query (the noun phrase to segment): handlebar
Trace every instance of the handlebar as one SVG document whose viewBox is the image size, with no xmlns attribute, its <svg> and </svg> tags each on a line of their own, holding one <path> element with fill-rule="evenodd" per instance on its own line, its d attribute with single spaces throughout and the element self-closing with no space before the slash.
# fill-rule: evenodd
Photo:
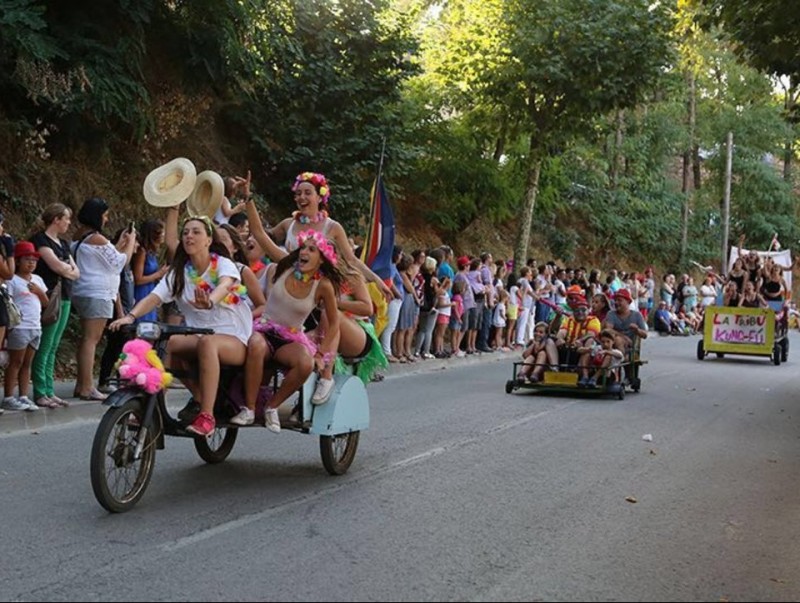
<svg viewBox="0 0 800 603">
<path fill-rule="evenodd" d="M 159 332 L 158 339 L 163 340 L 175 335 L 212 335 L 215 333 L 214 329 L 205 327 L 194 327 L 183 325 L 174 325 L 153 321 L 146 321 L 145 323 L 133 324 L 122 326 L 121 330 L 126 333 L 135 335 L 140 324 L 148 324 L 158 326 Z"/>
</svg>

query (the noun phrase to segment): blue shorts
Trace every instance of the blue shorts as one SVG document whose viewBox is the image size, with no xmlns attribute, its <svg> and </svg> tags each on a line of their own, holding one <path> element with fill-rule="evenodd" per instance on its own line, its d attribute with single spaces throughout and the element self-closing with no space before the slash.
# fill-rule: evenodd
<svg viewBox="0 0 800 603">
<path fill-rule="evenodd" d="M 449 326 L 449 328 L 454 331 L 461 331 L 462 329 L 462 321 L 458 319 L 457 319 L 454 315 L 450 317 Z"/>
</svg>

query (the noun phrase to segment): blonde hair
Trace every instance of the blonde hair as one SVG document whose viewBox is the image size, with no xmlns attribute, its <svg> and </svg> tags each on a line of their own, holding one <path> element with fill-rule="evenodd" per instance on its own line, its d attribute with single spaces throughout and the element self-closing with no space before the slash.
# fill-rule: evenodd
<svg viewBox="0 0 800 603">
<path fill-rule="evenodd" d="M 52 203 L 43 210 L 38 220 L 35 222 L 32 234 L 37 234 L 43 232 L 57 219 L 69 214 L 71 217 L 72 211 L 69 207 L 62 203 Z"/>
</svg>

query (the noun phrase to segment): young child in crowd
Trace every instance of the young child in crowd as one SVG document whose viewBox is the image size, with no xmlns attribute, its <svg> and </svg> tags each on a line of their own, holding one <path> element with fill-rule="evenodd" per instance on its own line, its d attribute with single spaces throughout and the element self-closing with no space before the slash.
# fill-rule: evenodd
<svg viewBox="0 0 800 603">
<path fill-rule="evenodd" d="M 508 289 L 508 297 L 506 303 L 506 326 L 505 347 L 511 350 L 514 345 L 514 340 L 516 333 L 516 324 L 519 314 L 519 306 L 520 302 L 519 293 L 519 287 L 515 284 Z"/>
<path fill-rule="evenodd" d="M 533 339 L 522 353 L 524 364 L 517 376 L 519 381 L 535 383 L 539 381 L 548 366 L 553 370 L 557 370 L 558 354 L 555 342 L 549 335 L 549 324 L 543 321 L 535 325 Z"/>
<path fill-rule="evenodd" d="M 438 295 L 436 303 L 437 314 L 434 338 L 434 356 L 437 358 L 446 358 L 450 356 L 444 349 L 444 337 L 446 329 L 450 323 L 454 304 L 451 300 L 449 290 L 451 286 L 451 282 L 449 277 L 444 277 L 438 289 Z"/>
<path fill-rule="evenodd" d="M 3 409 L 36 411 L 40 407 L 28 397 L 30 383 L 32 361 L 41 341 L 41 309 L 48 301 L 46 285 L 40 276 L 33 274 L 39 258 L 39 254 L 32 242 L 22 241 L 15 244 L 14 255 L 16 266 L 16 273 L 8 283 L 9 292 L 22 315 L 22 320 L 19 325 L 8 330 L 7 341 L 9 361 L 5 374 Z M 18 388 L 19 396 L 14 398 L 14 388 Z"/>
<path fill-rule="evenodd" d="M 510 348 L 505 345 L 505 331 L 507 324 L 507 306 L 509 295 L 505 289 L 499 289 L 497 294 L 498 298 L 493 311 L 493 316 L 492 325 L 495 329 L 494 343 L 493 347 L 499 351 L 510 351 Z"/>
<path fill-rule="evenodd" d="M 463 295 L 466 284 L 464 280 L 454 281 L 452 288 L 452 303 L 453 303 L 449 326 L 451 330 L 451 349 L 453 354 L 457 357 L 463 357 L 467 354 L 459 348 L 463 335 L 463 324 L 464 310 Z"/>
</svg>

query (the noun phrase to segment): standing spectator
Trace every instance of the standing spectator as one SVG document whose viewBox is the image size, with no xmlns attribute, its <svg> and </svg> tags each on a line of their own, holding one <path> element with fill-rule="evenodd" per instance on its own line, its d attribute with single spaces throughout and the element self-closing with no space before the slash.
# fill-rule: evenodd
<svg viewBox="0 0 800 603">
<path fill-rule="evenodd" d="M 424 359 L 432 359 L 435 357 L 430 353 L 434 327 L 435 329 L 437 311 L 436 306 L 438 295 L 439 283 L 435 276 L 436 266 L 436 260 L 432 257 L 427 257 L 421 268 L 421 273 L 423 277 L 423 285 L 419 318 L 419 325 L 414 345 L 415 354 Z"/>
<path fill-rule="evenodd" d="M 72 254 L 80 271 L 80 277 L 75 281 L 72 299 L 81 323 L 81 336 L 77 355 L 78 372 L 74 396 L 84 400 L 103 401 L 106 396 L 93 387 L 93 373 L 96 348 L 108 321 L 114 314 L 114 303 L 118 294 L 121 270 L 130 261 L 136 241 L 135 233 L 124 231 L 116 247 L 101 233 L 108 220 L 109 207 L 105 200 L 95 197 L 85 201 L 77 216 L 81 226 L 76 234 L 77 242 L 73 244 Z"/>
<path fill-rule="evenodd" d="M 61 306 L 58 320 L 43 327 L 41 341 L 33 361 L 32 374 L 34 400 L 41 406 L 51 406 L 50 401 L 59 406 L 68 406 L 67 402 L 55 395 L 54 386 L 55 358 L 70 315 L 73 283 L 80 276 L 80 272 L 71 254 L 69 244 L 63 237 L 71 226 L 72 212 L 65 204 L 55 203 L 46 207 L 41 216 L 34 235 L 30 239 L 40 256 L 35 273 L 42 278 L 48 291 L 52 292 L 60 283 L 61 291 Z"/>
<path fill-rule="evenodd" d="M 460 349 L 463 332 L 464 306 L 463 295 L 465 290 L 468 286 L 465 280 L 460 280 L 452 285 L 453 294 L 452 299 L 452 308 L 451 317 L 449 325 L 451 330 L 451 354 L 460 358 L 465 356 L 465 352 Z"/>
<path fill-rule="evenodd" d="M 644 273 L 643 283 L 645 290 L 645 300 L 646 298 L 645 312 L 641 312 L 646 321 L 649 315 L 653 310 L 655 301 L 655 286 L 654 271 L 652 267 L 647 267 Z"/>
<path fill-rule="evenodd" d="M 15 244 L 14 255 L 16 266 L 16 275 L 8 282 L 9 291 L 22 315 L 22 321 L 15 327 L 9 328 L 7 344 L 9 362 L 5 373 L 3 409 L 36 411 L 40 407 L 28 397 L 32 361 L 41 340 L 41 307 L 48 302 L 45 282 L 34 272 L 39 256 L 33 244 L 27 240 Z M 42 399 L 45 406 L 54 408 L 58 406 L 47 399 Z M 13 395 L 16 387 L 20 393 L 16 399 Z"/>
<path fill-rule="evenodd" d="M 511 349 L 515 346 L 516 328 L 516 323 L 519 315 L 520 309 L 519 286 L 515 283 L 508 288 L 508 294 L 506 312 L 507 323 L 506 328 L 505 347 Z M 513 277 L 508 280 L 510 284 Z"/>
<path fill-rule="evenodd" d="M 227 177 L 224 180 L 224 193 L 222 201 L 212 220 L 218 225 L 227 224 L 232 216 L 246 212 L 247 207 L 243 202 L 232 206 L 231 200 L 234 198 L 237 188 L 237 182 L 235 178 Z"/>
<path fill-rule="evenodd" d="M 455 272 L 450 263 L 453 259 L 453 252 L 452 248 L 446 245 L 442 245 L 440 248 L 443 254 L 442 260 L 439 262 L 437 270 L 437 277 L 440 282 L 444 282 L 445 277 L 449 279 L 451 289 L 447 292 L 452 296 L 452 287 L 455 276 Z"/>
<path fill-rule="evenodd" d="M 3 225 L 4 217 L 0 212 L 0 286 L 6 286 L 3 284 L 13 278 L 15 273 L 14 248 L 14 242 L 12 237 L 5 233 Z M 9 326 L 9 315 L 4 296 L 0 295 L 0 347 L 5 339 L 7 327 Z M 0 414 L 2 414 L 2 407 L 0 407 Z"/>
<path fill-rule="evenodd" d="M 474 300 L 474 307 L 468 311 L 467 325 L 464 327 L 467 332 L 467 354 L 472 354 L 477 353 L 477 337 L 482 325 L 483 311 L 486 301 L 486 294 L 485 289 L 480 272 L 481 262 L 479 258 L 474 258 L 470 260 L 469 270 L 466 275 Z"/>
<path fill-rule="evenodd" d="M 112 331 L 108 329 L 105 333 L 106 339 L 106 345 L 101 357 L 98 378 L 98 391 L 104 394 L 113 393 L 117 388 L 110 383 L 116 362 L 118 361 L 124 345 L 131 336 L 120 330 Z M 135 294 L 134 275 L 130 264 L 126 264 L 120 272 L 119 291 L 114 304 L 114 320 L 120 319 L 127 315 L 136 303 Z M 119 230 L 115 234 L 111 242 L 116 245 L 125 230 Z M 143 316 L 153 316 L 147 320 L 156 320 L 154 311 Z M 139 249 L 135 247 L 134 256 L 138 253 Z"/>
<path fill-rule="evenodd" d="M 518 296 L 520 300 L 519 313 L 516 328 L 516 346 L 522 348 L 527 347 L 528 343 L 527 333 L 531 329 L 530 324 L 535 324 L 536 296 L 530 282 L 531 270 L 526 266 L 521 270 L 520 277 L 518 281 Z"/>
<path fill-rule="evenodd" d="M 167 272 L 169 267 L 167 265 L 159 266 L 159 252 L 165 237 L 164 223 L 160 220 L 151 219 L 146 221 L 142 224 L 139 236 L 139 245 L 131 261 L 133 280 L 133 303 L 118 317 L 120 318 L 137 303 L 146 297 L 155 287 L 158 282 Z M 158 320 L 156 309 L 138 318 L 139 321 L 154 321 Z"/>
<path fill-rule="evenodd" d="M 395 245 L 393 251 L 392 263 L 390 267 L 391 283 L 391 290 L 394 297 L 389 301 L 388 308 L 388 323 L 381 334 L 380 339 L 384 353 L 387 357 L 388 361 L 394 363 L 399 361 L 399 357 L 393 353 L 397 350 L 397 346 L 392 344 L 397 340 L 394 336 L 396 331 L 400 312 L 404 297 L 404 291 L 402 279 L 397 266 L 402 256 L 403 252 L 401 247 Z"/>
<path fill-rule="evenodd" d="M 419 267 L 409 255 L 403 254 L 398 264 L 397 268 L 401 275 L 404 292 L 404 297 L 400 311 L 397 327 L 397 344 L 396 355 L 401 363 L 416 361 L 411 352 L 411 346 L 419 303 L 413 284 L 414 279 Z"/>
<path fill-rule="evenodd" d="M 510 351 L 510 349 L 504 345 L 504 337 L 507 319 L 507 301 L 509 296 L 507 291 L 501 289 L 498 294 L 498 299 L 493 312 L 492 325 L 495 329 L 494 346 L 495 350 L 500 351 Z"/>
<path fill-rule="evenodd" d="M 476 346 L 479 351 L 486 353 L 494 352 L 489 345 L 490 336 L 492 327 L 493 311 L 495 301 L 495 291 L 493 280 L 492 268 L 494 267 L 493 257 L 491 253 L 485 252 L 480 255 L 480 281 L 483 285 L 484 289 L 484 303 L 481 313 L 478 337 Z"/>
<path fill-rule="evenodd" d="M 466 352 L 472 353 L 472 349 L 469 346 L 469 341 L 464 341 L 464 335 L 469 331 L 470 317 L 470 313 L 474 314 L 474 310 L 476 306 L 473 291 L 467 276 L 470 263 L 470 258 L 467 256 L 460 256 L 457 261 L 458 272 L 455 277 L 454 287 L 456 282 L 463 282 L 463 288 L 460 293 L 462 298 L 463 313 L 461 329 L 461 336 L 459 342 L 459 350 L 462 342 Z"/>
<path fill-rule="evenodd" d="M 434 356 L 437 358 L 445 358 L 450 355 L 444 350 L 444 338 L 445 332 L 451 321 L 452 313 L 454 304 L 449 293 L 452 287 L 449 280 L 446 276 L 439 286 L 436 308 L 437 312 L 434 340 Z"/>
</svg>

